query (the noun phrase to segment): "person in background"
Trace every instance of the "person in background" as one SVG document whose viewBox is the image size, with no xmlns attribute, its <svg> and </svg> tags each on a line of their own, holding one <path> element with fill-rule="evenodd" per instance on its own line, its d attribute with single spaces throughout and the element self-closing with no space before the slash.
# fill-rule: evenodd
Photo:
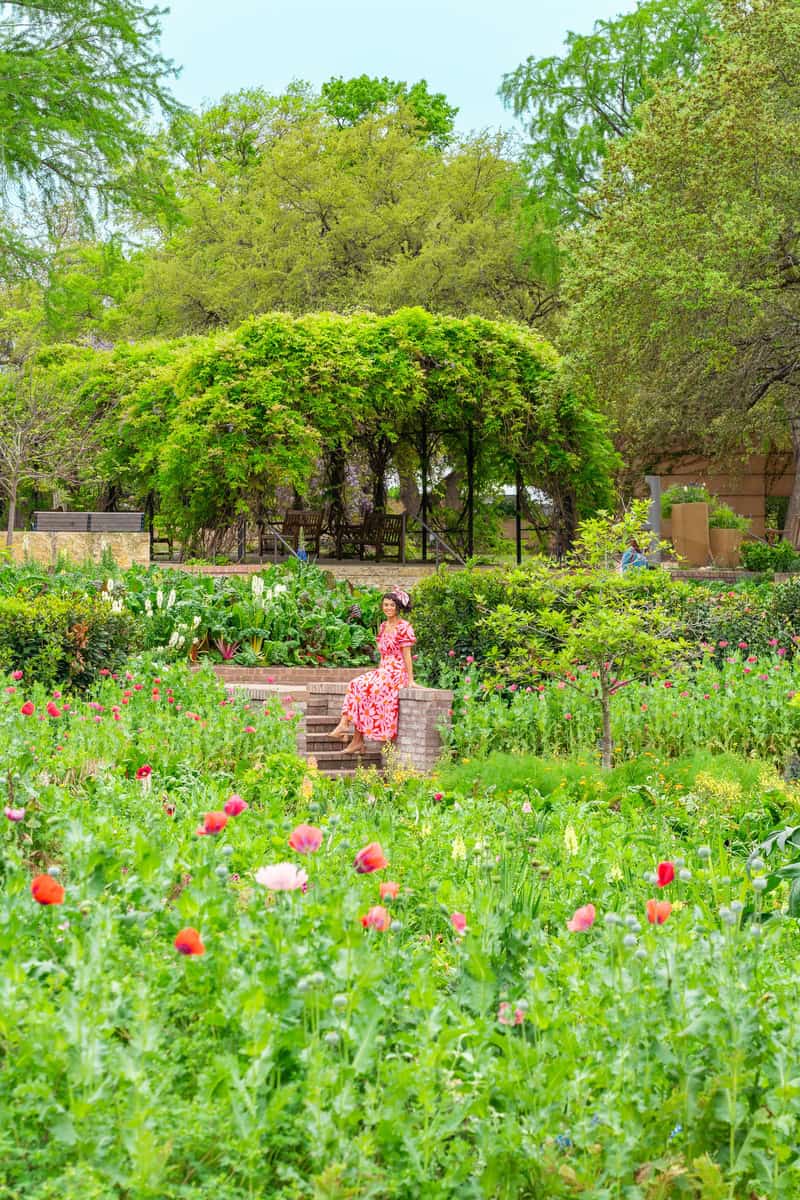
<svg viewBox="0 0 800 1200">
<path fill-rule="evenodd" d="M 648 565 L 647 559 L 635 538 L 631 538 L 629 546 L 623 553 L 620 566 L 621 573 L 625 573 L 632 568 L 646 568 Z"/>
</svg>

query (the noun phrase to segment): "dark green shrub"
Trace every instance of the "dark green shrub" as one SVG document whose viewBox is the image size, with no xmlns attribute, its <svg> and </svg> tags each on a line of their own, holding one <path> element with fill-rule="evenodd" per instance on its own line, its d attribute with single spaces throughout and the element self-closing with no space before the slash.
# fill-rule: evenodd
<svg viewBox="0 0 800 1200">
<path fill-rule="evenodd" d="M 138 648 L 137 625 L 129 614 L 114 612 L 109 603 L 90 597 L 70 597 L 44 595 L 32 598 L 0 597 L 0 671 L 23 670 L 27 682 L 37 681 L 46 686 L 61 684 L 84 688 L 96 678 L 101 667 L 113 670 L 122 665 L 129 654 Z"/>
<path fill-rule="evenodd" d="M 757 541 L 747 541 L 742 544 L 741 551 L 741 559 L 742 565 L 745 569 L 756 572 L 782 572 L 796 570 L 800 567 L 800 556 L 789 542 L 780 541 L 773 545 Z"/>
</svg>

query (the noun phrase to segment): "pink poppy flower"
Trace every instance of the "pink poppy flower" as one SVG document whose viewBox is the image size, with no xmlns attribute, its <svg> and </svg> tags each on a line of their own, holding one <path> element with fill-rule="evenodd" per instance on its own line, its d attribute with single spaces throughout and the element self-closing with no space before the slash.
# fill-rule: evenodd
<svg viewBox="0 0 800 1200">
<path fill-rule="evenodd" d="M 385 907 L 379 905 L 371 907 L 366 914 L 362 915 L 360 919 L 361 923 L 364 928 L 374 928 L 380 931 L 384 931 L 388 930 L 391 924 L 391 917 L 388 911 Z"/>
<path fill-rule="evenodd" d="M 577 909 L 572 917 L 567 923 L 567 927 L 570 932 L 583 932 L 591 928 L 595 921 L 596 917 L 596 913 L 595 906 L 590 903 Z"/>
<path fill-rule="evenodd" d="M 672 904 L 668 901 L 658 901 L 654 899 L 649 899 L 646 904 L 646 912 L 648 921 L 652 924 L 662 925 L 669 917 L 672 910 Z"/>
<path fill-rule="evenodd" d="M 440 802 L 443 798 L 443 793 L 439 792 L 433 793 L 433 800 L 436 802 Z"/>
<path fill-rule="evenodd" d="M 307 872 L 291 863 L 285 862 L 260 868 L 255 873 L 255 879 L 259 884 L 272 891 L 291 891 L 305 888 L 307 884 Z"/>
<path fill-rule="evenodd" d="M 500 1003 L 498 1010 L 497 1017 L 498 1022 L 507 1026 L 516 1026 L 522 1024 L 525 1018 L 524 1010 L 517 1008 L 512 1009 L 512 1005 L 509 1002 L 505 1001 Z"/>
<path fill-rule="evenodd" d="M 217 835 L 224 829 L 229 819 L 227 813 L 216 811 L 205 814 L 203 826 L 196 830 L 198 835 Z"/>
<path fill-rule="evenodd" d="M 379 843 L 371 842 L 357 853 L 354 862 L 355 869 L 359 873 L 368 873 L 385 868 L 389 865 Z"/>
<path fill-rule="evenodd" d="M 255 733 L 256 729 L 252 725 L 248 725 L 244 727 L 244 732 L 251 734 Z"/>
<path fill-rule="evenodd" d="M 4 811 L 7 819 L 12 822 L 19 822 L 23 820 L 25 816 L 25 808 L 18 808 L 6 807 Z"/>
<path fill-rule="evenodd" d="M 205 947 L 197 930 L 192 927 L 187 927 L 178 932 L 174 942 L 175 948 L 182 954 L 188 956 L 202 956 L 205 952 Z"/>
<path fill-rule="evenodd" d="M 24 672 L 21 670 L 16 670 L 11 673 L 12 680 L 19 681 L 24 677 Z"/>
<path fill-rule="evenodd" d="M 453 912 L 450 918 L 452 926 L 458 934 L 464 934 L 466 930 L 467 926 L 466 918 L 465 914 L 458 912 Z"/>
<path fill-rule="evenodd" d="M 230 817 L 236 817 L 249 808 L 247 803 L 239 794 L 231 794 L 224 806 L 224 812 Z"/>
<path fill-rule="evenodd" d="M 466 658 L 466 663 L 470 665 L 474 663 L 475 659 L 473 655 L 468 655 Z"/>
<path fill-rule="evenodd" d="M 675 869 L 674 864 L 670 861 L 663 861 L 658 864 L 657 871 L 657 886 L 663 888 L 672 882 L 675 877 Z"/>
<path fill-rule="evenodd" d="M 380 883 L 380 899 L 396 899 L 399 893 L 399 884 L 393 881 L 388 881 Z"/>
<path fill-rule="evenodd" d="M 572 716 L 571 712 L 568 712 L 564 714 L 564 719 L 568 721 L 572 720 Z"/>
<path fill-rule="evenodd" d="M 46 710 L 49 716 L 53 718 L 57 718 L 61 716 L 61 711 L 53 701 L 49 701 L 46 707 Z"/>
<path fill-rule="evenodd" d="M 323 838 L 322 830 L 317 827 L 307 824 L 299 824 L 292 832 L 289 838 L 289 846 L 299 853 L 303 854 L 315 852 L 320 848 Z"/>
</svg>

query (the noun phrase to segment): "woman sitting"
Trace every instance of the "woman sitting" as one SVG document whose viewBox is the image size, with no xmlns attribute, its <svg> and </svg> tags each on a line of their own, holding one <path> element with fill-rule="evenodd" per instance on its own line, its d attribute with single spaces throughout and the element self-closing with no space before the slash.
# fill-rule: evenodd
<svg viewBox="0 0 800 1200">
<path fill-rule="evenodd" d="M 385 619 L 379 628 L 377 642 L 381 657 L 377 668 L 352 680 L 349 684 L 338 725 L 328 736 L 350 741 L 342 753 L 363 753 L 365 737 L 381 742 L 394 740 L 397 733 L 400 688 L 413 685 L 413 665 L 410 648 L 416 641 L 413 628 L 402 615 L 410 612 L 411 604 L 408 594 L 399 587 L 383 595 L 382 608 Z"/>
</svg>

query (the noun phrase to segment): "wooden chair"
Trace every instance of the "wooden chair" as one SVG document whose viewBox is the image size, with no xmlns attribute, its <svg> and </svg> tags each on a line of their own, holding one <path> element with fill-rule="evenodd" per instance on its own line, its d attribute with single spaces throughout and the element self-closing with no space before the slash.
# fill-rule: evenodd
<svg viewBox="0 0 800 1200">
<path fill-rule="evenodd" d="M 346 543 L 353 545 L 357 551 L 360 559 L 364 558 L 366 547 L 374 547 L 376 563 L 382 560 L 387 547 L 397 549 L 398 562 L 405 563 L 406 528 L 406 514 L 387 514 L 380 512 L 368 513 L 362 524 L 343 524 L 340 528 L 337 540 L 338 553 L 341 553 L 341 546 Z"/>
<path fill-rule="evenodd" d="M 320 541 L 323 530 L 324 516 L 323 511 L 303 510 L 287 510 L 279 524 L 277 520 L 259 525 L 259 556 L 263 557 L 266 552 L 274 550 L 284 552 L 286 548 L 278 537 L 276 538 L 273 530 L 277 528 L 283 538 L 296 552 L 299 548 L 301 530 L 306 551 L 314 554 L 318 557 L 320 553 Z"/>
</svg>

